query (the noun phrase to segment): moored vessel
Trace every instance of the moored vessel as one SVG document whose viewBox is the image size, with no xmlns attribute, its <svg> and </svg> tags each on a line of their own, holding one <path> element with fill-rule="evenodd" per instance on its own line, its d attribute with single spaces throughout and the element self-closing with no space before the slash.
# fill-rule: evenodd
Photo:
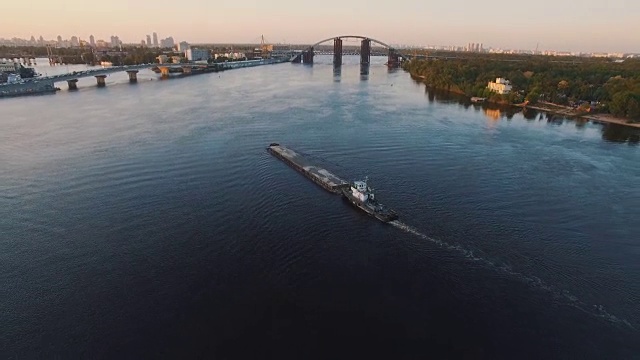
<svg viewBox="0 0 640 360">
<path fill-rule="evenodd" d="M 351 183 L 349 188 L 342 188 L 342 194 L 351 204 L 370 215 L 384 222 L 387 222 L 398 219 L 397 213 L 378 202 L 372 189 L 367 185 L 368 177 L 364 180 L 354 181 Z"/>
</svg>

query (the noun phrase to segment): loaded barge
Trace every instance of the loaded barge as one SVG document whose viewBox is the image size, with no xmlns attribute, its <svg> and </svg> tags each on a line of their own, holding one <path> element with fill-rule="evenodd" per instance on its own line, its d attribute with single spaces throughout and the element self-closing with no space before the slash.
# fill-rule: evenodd
<svg viewBox="0 0 640 360">
<path fill-rule="evenodd" d="M 374 217 L 383 222 L 388 222 L 398 219 L 397 213 L 377 201 L 372 188 L 367 185 L 368 179 L 349 183 L 325 169 L 313 165 L 305 158 L 300 154 L 293 150 L 276 143 L 271 143 L 267 148 L 268 152 L 280 159 L 328 191 L 337 194 L 339 194 L 357 208 Z"/>
<path fill-rule="evenodd" d="M 325 169 L 312 165 L 311 162 L 295 151 L 277 143 L 273 143 L 268 146 L 266 150 L 276 157 L 280 159 L 326 190 L 336 194 L 341 194 L 342 189 L 348 189 L 350 186 L 348 182 L 342 179 Z"/>
</svg>

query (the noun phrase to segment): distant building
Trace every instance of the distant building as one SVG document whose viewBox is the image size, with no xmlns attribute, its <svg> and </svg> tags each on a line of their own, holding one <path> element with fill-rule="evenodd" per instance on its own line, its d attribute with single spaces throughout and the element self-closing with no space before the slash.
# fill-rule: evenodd
<svg viewBox="0 0 640 360">
<path fill-rule="evenodd" d="M 120 45 L 120 40 L 118 36 L 111 36 L 111 40 L 110 41 L 111 47 L 116 47 Z"/>
<path fill-rule="evenodd" d="M 178 51 L 182 53 L 184 53 L 188 48 L 189 50 L 190 44 L 185 41 L 183 41 L 179 43 L 178 47 Z"/>
<path fill-rule="evenodd" d="M 489 82 L 487 88 L 492 91 L 502 95 L 510 93 L 512 89 L 512 87 L 509 81 L 503 78 L 497 78 L 495 82 Z"/>
<path fill-rule="evenodd" d="M 104 48 L 108 47 L 108 43 L 106 41 L 102 40 L 97 40 L 96 43 L 96 47 L 100 48 Z"/>
<path fill-rule="evenodd" d="M 156 32 L 153 32 L 153 43 L 154 47 L 158 47 L 158 37 Z"/>
<path fill-rule="evenodd" d="M 72 36 L 70 40 L 70 45 L 73 47 L 78 47 L 80 44 L 79 40 L 77 36 Z"/>
<path fill-rule="evenodd" d="M 146 42 L 148 47 L 151 47 L 152 45 L 151 41 L 151 37 L 150 35 L 146 35 Z"/>
<path fill-rule="evenodd" d="M 91 46 L 91 47 L 95 47 L 96 45 L 95 39 L 94 35 L 90 35 L 89 40 L 90 38 L 89 42 Z"/>
<path fill-rule="evenodd" d="M 165 48 L 173 48 L 175 47 L 175 43 L 173 38 L 171 37 L 169 37 L 160 41 L 160 47 Z"/>
<path fill-rule="evenodd" d="M 190 61 L 194 61 L 209 60 L 211 56 L 210 51 L 205 49 L 191 48 L 190 48 L 185 51 L 186 58 Z"/>
</svg>

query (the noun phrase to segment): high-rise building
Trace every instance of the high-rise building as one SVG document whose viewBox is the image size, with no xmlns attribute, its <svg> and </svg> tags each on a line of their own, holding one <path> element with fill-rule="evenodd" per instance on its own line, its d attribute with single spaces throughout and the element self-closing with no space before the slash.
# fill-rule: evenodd
<svg viewBox="0 0 640 360">
<path fill-rule="evenodd" d="M 58 45 L 61 45 L 63 41 L 61 36 L 59 34 L 57 37 L 57 41 Z"/>
<path fill-rule="evenodd" d="M 41 34 L 38 40 L 39 45 L 42 46 L 43 46 L 45 42 L 43 37 Z"/>
<path fill-rule="evenodd" d="M 163 48 L 174 48 L 175 44 L 174 40 L 172 37 L 168 37 L 168 38 L 161 40 L 160 45 Z"/>
<path fill-rule="evenodd" d="M 95 47 L 96 46 L 95 39 L 94 35 L 90 35 L 89 40 L 90 38 L 89 42 L 91 47 Z"/>
<path fill-rule="evenodd" d="M 110 40 L 111 47 L 116 47 L 120 45 L 120 40 L 118 36 L 111 36 L 111 42 Z"/>
<path fill-rule="evenodd" d="M 150 35 L 146 35 L 146 42 L 148 47 L 151 47 L 152 45 L 151 41 L 151 37 Z"/>
<path fill-rule="evenodd" d="M 34 36 L 31 36 L 30 43 L 31 45 L 35 45 L 36 44 L 36 40 Z"/>
<path fill-rule="evenodd" d="M 146 43 L 144 39 L 141 40 L 141 45 L 142 47 L 146 47 Z"/>
<path fill-rule="evenodd" d="M 158 37 L 156 32 L 153 32 L 153 43 L 154 47 L 158 47 L 159 43 L 158 42 Z"/>
<path fill-rule="evenodd" d="M 189 50 L 190 44 L 185 41 L 183 41 L 179 43 L 178 47 L 178 51 L 182 53 L 184 53 L 188 48 Z"/>
<path fill-rule="evenodd" d="M 72 36 L 70 42 L 71 47 L 78 47 L 80 44 L 79 40 L 77 36 Z"/>
</svg>

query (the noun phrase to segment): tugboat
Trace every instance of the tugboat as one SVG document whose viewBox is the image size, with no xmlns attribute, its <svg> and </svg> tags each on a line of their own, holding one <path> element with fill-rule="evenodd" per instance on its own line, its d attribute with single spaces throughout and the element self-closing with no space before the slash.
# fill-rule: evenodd
<svg viewBox="0 0 640 360">
<path fill-rule="evenodd" d="M 342 195 L 353 205 L 370 215 L 384 222 L 387 222 L 398 219 L 398 215 L 392 210 L 379 203 L 376 199 L 372 189 L 367 184 L 368 178 L 364 178 L 366 180 L 354 181 L 351 183 L 349 188 L 342 188 Z"/>
</svg>

